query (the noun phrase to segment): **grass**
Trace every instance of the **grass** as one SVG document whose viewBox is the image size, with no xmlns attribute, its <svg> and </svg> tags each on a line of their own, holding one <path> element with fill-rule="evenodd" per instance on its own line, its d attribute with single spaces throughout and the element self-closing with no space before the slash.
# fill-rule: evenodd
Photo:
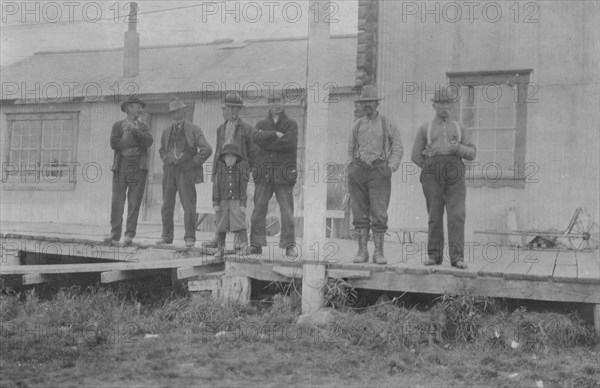
<svg viewBox="0 0 600 388">
<path fill-rule="evenodd" d="M 181 290 L 154 285 L 155 293 L 150 292 L 138 283 L 138 291 L 128 286 L 57 289 L 52 294 L 32 291 L 0 295 L 0 322 L 2 326 L 0 356 L 0 386 L 131 386 L 249 385 L 255 386 L 308 385 L 353 386 L 535 386 L 540 379 L 547 386 L 600 388 L 600 349 L 592 329 L 576 315 L 511 309 L 491 299 L 477 297 L 467 289 L 459 295 L 444 295 L 427 309 L 406 308 L 398 305 L 397 300 L 359 310 L 343 304 L 332 323 L 319 329 L 305 329 L 295 324 L 300 311 L 300 299 L 297 293 L 288 291 L 274 296 L 270 301 L 248 305 L 222 304 L 205 295 L 190 295 Z M 357 299 L 344 297 L 344 284 L 331 284 L 338 304 Z"/>
</svg>

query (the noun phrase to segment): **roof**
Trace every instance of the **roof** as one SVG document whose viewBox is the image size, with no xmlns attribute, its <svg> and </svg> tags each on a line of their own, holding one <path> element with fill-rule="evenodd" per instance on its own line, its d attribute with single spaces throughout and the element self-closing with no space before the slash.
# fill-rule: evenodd
<svg viewBox="0 0 600 388">
<path fill-rule="evenodd" d="M 142 94 L 236 90 L 277 89 L 305 88 L 308 38 L 295 38 L 269 39 L 238 42 L 224 40 L 207 43 L 141 47 L 139 76 L 132 78 L 123 78 L 123 48 L 103 50 L 85 50 L 41 52 L 2 69 L 2 100 L 14 100 L 29 99 L 36 94 L 42 99 L 59 101 L 57 97 L 68 98 L 106 96 L 137 93 Z M 357 47 L 356 35 L 332 36 L 329 81 L 338 87 L 353 87 L 355 82 Z M 136 90 L 131 90 L 130 82 L 134 82 Z"/>
</svg>

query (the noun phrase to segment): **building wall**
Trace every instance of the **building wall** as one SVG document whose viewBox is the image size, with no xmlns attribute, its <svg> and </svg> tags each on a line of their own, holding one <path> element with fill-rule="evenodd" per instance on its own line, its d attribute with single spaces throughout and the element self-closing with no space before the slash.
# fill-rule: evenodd
<svg viewBox="0 0 600 388">
<path fill-rule="evenodd" d="M 52 190 L 52 182 L 49 187 L 41 184 L 37 190 L 6 190 L 10 183 L 0 183 L 1 206 L 0 217 L 3 221 L 57 222 L 96 224 L 106 224 L 109 217 L 112 174 L 110 170 L 113 154 L 109 144 L 110 131 L 113 123 L 123 116 L 118 106 L 108 103 L 82 103 L 78 104 L 48 104 L 3 106 L 0 125 L 3 129 L 0 133 L 0 140 L 2 153 L 1 158 L 3 163 L 7 162 L 8 134 L 7 113 L 75 112 L 80 113 L 77 140 L 77 166 L 75 172 L 75 190 L 59 191 Z M 102 175 L 97 177 L 96 170 Z"/>
<path fill-rule="evenodd" d="M 114 122 L 124 117 L 118 104 L 103 102 L 94 103 L 21 105 L 5 105 L 1 106 L 0 125 L 3 129 L 0 133 L 0 157 L 3 163 L 8 160 L 9 138 L 7 119 L 7 114 L 18 113 L 63 112 L 80 112 L 77 143 L 77 161 L 75 190 L 67 191 L 44 190 L 42 186 L 35 190 L 6 190 L 7 183 L 0 183 L 0 220 L 5 221 L 80 223 L 109 226 L 112 177 L 111 167 L 113 155 L 109 142 L 110 132 Z M 346 94 L 338 96 L 338 102 L 331 105 L 331 120 L 327 136 L 330 146 L 330 161 L 336 163 L 344 163 L 346 141 L 353 110 L 353 94 Z M 209 98 L 204 101 L 197 98 L 194 109 L 193 122 L 201 127 L 209 143 L 214 148 L 216 141 L 216 130 L 222 122 L 221 104 L 218 98 Z M 212 207 L 212 188 L 209 175 L 212 167 L 212 155 L 205 167 L 205 183 L 197 185 L 198 199 L 198 212 L 205 212 Z M 160 147 L 160 138 L 163 128 L 153 128 L 155 134 L 154 141 L 149 154 L 154 164 L 158 163 L 154 155 Z M 89 167 L 87 179 L 82 176 L 83 166 L 88 165 L 99 166 L 101 177 L 95 178 L 95 167 Z M 256 111 L 260 111 L 260 118 L 265 117 L 268 107 L 249 104 Z M 143 204 L 140 214 L 140 223 L 145 219 L 158 219 L 150 215 L 144 216 L 147 210 Z M 156 171 L 161 172 L 160 166 L 153 166 Z M 302 187 L 298 184 L 297 193 L 301 193 Z M 152 212 L 158 211 L 154 205 Z M 157 197 L 154 202 L 162 200 Z"/>
<path fill-rule="evenodd" d="M 524 188 L 469 187 L 467 195 L 467 238 L 473 238 L 473 230 L 504 228 L 506 211 L 512 206 L 516 207 L 520 229 L 565 229 L 576 207 L 585 207 L 598 222 L 599 162 L 599 142 L 600 104 L 599 73 L 600 39 L 597 27 L 600 23 L 600 4 L 593 2 L 536 2 L 527 9 L 521 5 L 519 16 L 507 7 L 513 3 L 501 2 L 503 15 L 497 22 L 490 22 L 495 16 L 490 10 L 486 21 L 482 14 L 482 4 L 474 12 L 475 20 L 469 21 L 464 13 L 462 20 L 455 23 L 446 2 L 410 2 L 418 9 L 407 9 L 407 2 L 379 1 L 378 87 L 383 97 L 381 111 L 397 123 L 400 129 L 405 151 L 403 160 L 406 173 L 394 174 L 392 199 L 390 209 L 390 226 L 427 226 L 425 203 L 417 174 L 411 173 L 410 156 L 417 128 L 423 123 L 433 118 L 434 113 L 429 100 L 436 83 L 447 84 L 446 72 L 497 70 L 534 69 L 529 80 L 539 87 L 535 96 L 538 102 L 527 105 L 527 132 L 525 160 L 540 167 L 536 174 L 537 183 L 527 183 Z M 408 95 L 406 87 L 417 84 L 420 89 L 416 95 Z M 434 14 L 422 14 L 424 5 Z M 440 8 L 436 19 L 435 4 Z M 530 23 L 522 22 L 529 16 Z"/>
</svg>

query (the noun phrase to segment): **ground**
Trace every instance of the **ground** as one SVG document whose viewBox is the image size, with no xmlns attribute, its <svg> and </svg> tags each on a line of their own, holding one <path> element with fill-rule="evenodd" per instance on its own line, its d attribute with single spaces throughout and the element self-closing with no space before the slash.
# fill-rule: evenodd
<svg viewBox="0 0 600 388">
<path fill-rule="evenodd" d="M 550 387 L 555 386 L 600 388 L 600 348 L 590 326 L 575 315 L 552 312 L 531 312 L 524 308 L 507 308 L 491 300 L 466 296 L 444 296 L 427 308 L 401 306 L 396 299 L 358 310 L 340 309 L 334 311 L 334 321 L 320 328 L 297 326 L 299 300 L 282 294 L 245 306 L 222 304 L 205 295 L 192 295 L 165 288 L 161 292 L 141 291 L 130 285 L 110 289 L 99 285 L 94 287 L 62 289 L 47 292 L 32 289 L 18 293 L 5 291 L 0 298 L 2 333 L 0 355 L 0 385 L 8 387 L 51 386 L 367 386 L 419 387 L 439 386 Z"/>
</svg>

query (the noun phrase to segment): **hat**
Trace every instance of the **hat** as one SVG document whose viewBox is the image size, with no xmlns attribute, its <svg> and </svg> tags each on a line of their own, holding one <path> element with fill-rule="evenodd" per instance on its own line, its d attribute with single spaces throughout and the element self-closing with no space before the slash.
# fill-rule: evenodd
<svg viewBox="0 0 600 388">
<path fill-rule="evenodd" d="M 432 102 L 437 103 L 452 103 L 457 101 L 458 97 L 453 92 L 450 88 L 446 88 L 442 89 L 439 89 L 435 91 L 434 96 L 431 100 Z"/>
<path fill-rule="evenodd" d="M 243 159 L 244 157 L 239 153 L 239 149 L 238 148 L 235 144 L 229 143 L 224 146 L 222 151 L 221 152 L 220 157 L 222 157 L 228 154 L 236 155 L 238 158 Z"/>
<path fill-rule="evenodd" d="M 358 102 L 369 101 L 378 101 L 383 99 L 384 98 L 379 98 L 378 95 L 376 86 L 372 85 L 364 85 L 362 88 L 360 97 L 354 101 Z"/>
<path fill-rule="evenodd" d="M 238 93 L 231 93 L 231 92 L 226 94 L 223 100 L 223 104 L 231 106 L 243 106 L 243 101 L 241 97 Z"/>
<path fill-rule="evenodd" d="M 137 103 L 141 105 L 143 109 L 147 105 L 141 100 L 139 98 L 133 97 L 131 97 L 127 99 L 121 104 L 121 111 L 125 113 L 127 113 L 127 106 L 130 104 Z"/>
<path fill-rule="evenodd" d="M 172 97 L 169 103 L 169 112 L 173 112 L 187 107 L 178 97 Z"/>
</svg>

